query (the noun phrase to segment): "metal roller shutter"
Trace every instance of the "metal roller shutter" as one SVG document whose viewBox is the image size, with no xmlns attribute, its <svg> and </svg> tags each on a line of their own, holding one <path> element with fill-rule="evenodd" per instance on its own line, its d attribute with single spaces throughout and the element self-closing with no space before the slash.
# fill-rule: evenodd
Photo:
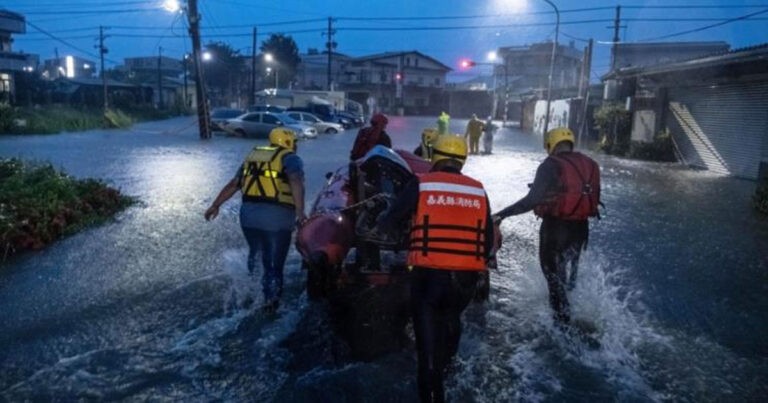
<svg viewBox="0 0 768 403">
<path fill-rule="evenodd" d="M 758 83 L 744 83 L 710 86 L 670 88 L 668 92 L 668 110 L 666 116 L 666 125 L 672 134 L 685 163 L 723 174 L 753 179 L 757 178 L 762 155 L 768 146 L 768 81 Z"/>
</svg>

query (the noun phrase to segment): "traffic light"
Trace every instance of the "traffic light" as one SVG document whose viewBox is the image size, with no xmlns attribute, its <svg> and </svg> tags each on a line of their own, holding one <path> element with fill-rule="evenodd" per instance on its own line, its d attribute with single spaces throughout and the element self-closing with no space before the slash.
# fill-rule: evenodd
<svg viewBox="0 0 768 403">
<path fill-rule="evenodd" d="M 467 69 L 475 66 L 476 64 L 477 63 L 473 61 L 468 59 L 464 59 L 460 61 L 460 67 L 463 69 Z"/>
</svg>

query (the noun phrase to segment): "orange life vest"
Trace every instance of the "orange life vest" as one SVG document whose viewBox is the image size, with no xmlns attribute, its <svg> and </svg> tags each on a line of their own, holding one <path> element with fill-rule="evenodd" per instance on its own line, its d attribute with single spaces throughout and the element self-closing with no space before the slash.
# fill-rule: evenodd
<svg viewBox="0 0 768 403">
<path fill-rule="evenodd" d="M 534 213 L 540 217 L 548 216 L 566 220 L 585 220 L 589 217 L 598 216 L 598 206 L 600 202 L 600 176 L 599 167 L 594 160 L 578 152 L 571 152 L 548 156 L 559 165 L 559 175 L 560 187 L 549 201 L 538 206 L 534 209 Z"/>
<path fill-rule="evenodd" d="M 439 172 L 431 172 L 419 175 L 419 192 L 418 205 L 413 218 L 407 263 L 412 266 L 418 266 L 438 269 L 480 271 L 486 269 L 485 233 L 487 224 L 486 220 L 488 212 L 487 196 L 481 183 L 471 178 L 458 174 Z"/>
</svg>

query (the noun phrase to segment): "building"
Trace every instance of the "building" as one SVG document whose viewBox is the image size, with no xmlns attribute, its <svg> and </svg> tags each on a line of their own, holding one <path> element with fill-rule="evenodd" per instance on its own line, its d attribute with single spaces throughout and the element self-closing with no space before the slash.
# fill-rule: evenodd
<svg viewBox="0 0 768 403">
<path fill-rule="evenodd" d="M 612 50 L 612 68 L 615 69 L 633 67 L 639 67 L 664 64 L 680 60 L 685 60 L 710 54 L 721 52 L 728 51 L 730 47 L 728 43 L 720 41 L 713 42 L 668 42 L 646 43 L 622 43 L 616 44 Z"/>
<path fill-rule="evenodd" d="M 552 42 L 546 42 L 523 46 L 500 47 L 496 52 L 498 57 L 502 60 L 502 64 L 495 68 L 495 75 L 499 77 L 498 86 L 509 84 L 509 91 L 513 93 L 520 93 L 532 90 L 544 91 L 548 85 L 550 67 L 552 63 Z M 582 52 L 576 48 L 573 41 L 567 46 L 558 44 L 555 58 L 552 82 L 553 91 L 568 88 L 578 88 L 579 81 L 582 65 Z"/>
<path fill-rule="evenodd" d="M 15 90 L 15 77 L 17 74 L 30 73 L 36 70 L 38 66 L 38 57 L 35 55 L 13 52 L 12 47 L 13 40 L 12 34 L 26 33 L 26 25 L 24 16 L 5 10 L 0 10 L 0 101 L 8 101 L 13 99 Z"/>
<path fill-rule="evenodd" d="M 129 78 L 133 75 L 155 77 L 159 74 L 165 77 L 180 77 L 184 71 L 182 60 L 164 56 L 148 56 L 144 57 L 125 58 L 124 63 L 121 69 L 127 72 Z"/>
<path fill-rule="evenodd" d="M 343 66 L 341 74 L 343 78 L 339 81 L 339 89 L 346 91 L 351 99 L 364 104 L 373 105 L 373 109 L 390 113 L 427 114 L 439 113 L 444 106 L 443 95 L 446 83 L 446 74 L 453 69 L 433 58 L 415 50 L 411 51 L 389 52 L 349 59 Z"/>
<path fill-rule="evenodd" d="M 47 79 L 52 80 L 60 78 L 91 78 L 95 76 L 96 70 L 95 63 L 90 60 L 70 55 L 66 56 L 45 60 L 43 64 L 42 76 Z"/>
<path fill-rule="evenodd" d="M 327 51 L 319 52 L 315 49 L 309 49 L 308 53 L 300 55 L 301 61 L 297 68 L 296 83 L 294 88 L 306 90 L 329 90 L 328 75 L 328 55 Z M 335 52 L 331 54 L 331 82 L 337 86 L 344 80 L 343 68 L 352 57 L 343 54 Z"/>
<path fill-rule="evenodd" d="M 722 52 L 658 65 L 620 68 L 608 73 L 603 79 L 617 83 L 616 98 L 625 101 L 632 113 L 632 141 L 649 141 L 659 131 L 669 131 L 682 162 L 691 166 L 707 169 L 717 173 L 752 179 L 768 175 L 768 43 L 758 46 Z"/>
</svg>

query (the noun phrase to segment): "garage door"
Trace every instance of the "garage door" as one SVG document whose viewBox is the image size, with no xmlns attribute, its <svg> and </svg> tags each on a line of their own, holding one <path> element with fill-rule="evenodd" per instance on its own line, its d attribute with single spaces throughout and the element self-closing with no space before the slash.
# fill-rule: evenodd
<svg viewBox="0 0 768 403">
<path fill-rule="evenodd" d="M 666 125 L 671 132 L 685 163 L 724 174 L 753 179 L 757 178 L 761 159 L 765 148 L 768 148 L 768 83 L 751 83 L 710 86 L 670 88 L 668 92 L 668 110 L 666 116 Z"/>
</svg>

